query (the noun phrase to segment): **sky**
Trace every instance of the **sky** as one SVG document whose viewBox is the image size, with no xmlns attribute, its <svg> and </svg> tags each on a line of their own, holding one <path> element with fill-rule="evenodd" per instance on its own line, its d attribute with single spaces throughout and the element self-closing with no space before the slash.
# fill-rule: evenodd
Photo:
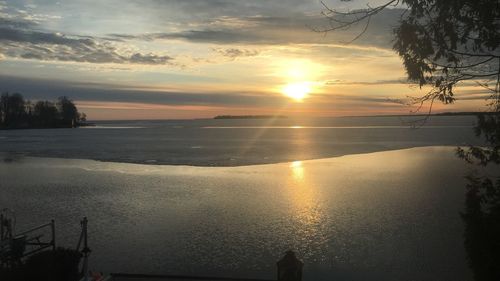
<svg viewBox="0 0 500 281">
<path fill-rule="evenodd" d="M 324 8 L 319 0 L 306 0 L 99 0 L 31 1 L 9 0 L 0 2 L 0 92 L 20 92 L 26 98 L 33 100 L 53 100 L 60 96 L 66 96 L 75 101 L 80 112 L 85 112 L 90 120 L 131 119 L 175 119 L 208 118 L 218 115 L 242 115 L 275 114 L 300 117 L 405 114 L 413 112 L 416 108 L 403 105 L 399 101 L 423 95 L 426 90 L 407 83 L 402 61 L 392 49 L 393 29 L 397 24 L 403 7 L 388 8 L 371 20 L 368 30 L 356 41 L 349 43 L 363 29 L 362 25 L 343 31 L 325 33 L 313 31 L 328 27 L 328 22 L 322 14 Z M 486 95 L 482 89 L 471 84 L 461 86 L 454 105 L 434 104 L 434 111 L 484 111 Z M 340 11 L 346 11 L 381 4 L 383 0 L 363 1 L 326 0 L 325 4 Z"/>
</svg>

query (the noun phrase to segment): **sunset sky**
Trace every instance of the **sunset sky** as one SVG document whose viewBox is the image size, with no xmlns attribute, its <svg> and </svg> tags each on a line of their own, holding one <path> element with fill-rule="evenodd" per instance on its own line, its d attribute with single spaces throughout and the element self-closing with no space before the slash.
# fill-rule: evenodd
<svg viewBox="0 0 500 281">
<path fill-rule="evenodd" d="M 405 83 L 405 74 L 401 61 L 392 49 L 392 29 L 397 23 L 402 9 L 395 8 L 387 10 L 372 20 L 368 30 L 360 39 L 350 44 L 344 44 L 355 37 L 364 26 L 359 26 L 348 31 L 325 34 L 314 32 L 313 28 L 327 27 L 328 23 L 321 14 L 324 9 L 318 0 L 274 0 L 270 1 L 242 0 L 150 0 L 26 1 L 0 1 L 0 91 L 19 92 L 29 99 L 52 99 L 65 95 L 74 100 L 80 111 L 87 113 L 89 119 L 138 119 L 205 118 L 223 114 L 277 114 L 293 116 L 336 116 L 410 113 L 411 108 L 395 103 L 395 99 L 421 95 L 426 90 Z M 460 88 L 457 104 L 449 106 L 436 105 L 435 111 L 484 110 L 486 96 L 481 89 L 471 84 Z M 364 8 L 368 2 L 373 6 L 384 1 L 355 1 L 326 0 L 328 6 L 341 10 Z"/>
</svg>

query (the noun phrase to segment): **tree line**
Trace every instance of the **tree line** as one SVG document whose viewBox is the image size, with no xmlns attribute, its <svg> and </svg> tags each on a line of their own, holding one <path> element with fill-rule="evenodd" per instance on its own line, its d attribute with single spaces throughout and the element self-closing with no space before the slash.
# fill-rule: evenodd
<svg viewBox="0 0 500 281">
<path fill-rule="evenodd" d="M 10 94 L 4 92 L 0 97 L 0 129 L 38 128 L 71 128 L 83 125 L 86 121 L 86 117 L 85 113 L 79 113 L 73 101 L 64 96 L 59 97 L 55 102 L 45 100 L 33 102 L 29 100 L 25 100 L 21 94 L 17 93 Z"/>
</svg>

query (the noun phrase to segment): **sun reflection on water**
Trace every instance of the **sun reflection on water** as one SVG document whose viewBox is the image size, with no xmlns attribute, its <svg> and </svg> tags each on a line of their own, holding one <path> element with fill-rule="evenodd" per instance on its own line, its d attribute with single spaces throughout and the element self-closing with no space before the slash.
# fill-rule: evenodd
<svg viewBox="0 0 500 281">
<path fill-rule="evenodd" d="M 302 161 L 295 161 L 290 164 L 290 165 L 292 172 L 293 178 L 297 181 L 302 181 L 304 178 L 304 170 L 302 165 Z"/>
<path fill-rule="evenodd" d="M 301 161 L 295 161 L 289 164 L 290 172 L 290 176 L 288 182 L 288 195 L 290 200 L 291 214 L 296 222 L 295 242 L 301 245 L 293 245 L 302 248 L 304 253 L 309 253 L 308 248 L 317 243 L 321 243 L 324 241 L 317 241 L 318 233 L 322 233 L 321 225 L 324 218 L 318 194 L 314 184 L 314 178 L 307 174 L 307 166 Z"/>
</svg>

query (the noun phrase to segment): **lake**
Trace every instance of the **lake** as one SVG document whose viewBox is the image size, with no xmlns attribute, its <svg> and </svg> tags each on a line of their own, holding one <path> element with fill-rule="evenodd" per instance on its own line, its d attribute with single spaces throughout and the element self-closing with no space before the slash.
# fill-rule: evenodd
<svg viewBox="0 0 500 281">
<path fill-rule="evenodd" d="M 473 117 L 435 117 L 424 128 L 411 129 L 396 118 L 323 119 L 314 123 L 280 120 L 264 124 L 270 120 L 222 120 L 103 122 L 94 128 L 46 130 L 0 131 L 0 193 L 0 207 L 16 210 L 18 231 L 56 218 L 59 244 L 74 247 L 79 235 L 79 218 L 88 216 L 92 269 L 107 272 L 211 275 L 256 278 L 274 278 L 276 261 L 289 249 L 294 249 L 305 264 L 303 280 L 472 280 L 463 245 L 463 223 L 459 215 L 464 206 L 465 182 L 464 177 L 472 168 L 456 157 L 454 151 L 457 145 L 479 142 L 472 133 Z"/>
<path fill-rule="evenodd" d="M 461 145 L 482 143 L 474 136 L 472 128 L 475 122 L 475 116 L 434 116 L 423 126 L 418 129 L 412 129 L 409 121 L 423 117 L 348 117 L 342 118 L 288 119 L 212 120 L 132 121 L 97 122 L 97 127 L 73 129 L 18 130 L 0 131 L 0 152 L 36 156 L 70 158 L 133 163 L 209 166 L 232 166 L 286 162 L 299 160 L 316 159 L 345 155 L 433 145 Z"/>
</svg>

